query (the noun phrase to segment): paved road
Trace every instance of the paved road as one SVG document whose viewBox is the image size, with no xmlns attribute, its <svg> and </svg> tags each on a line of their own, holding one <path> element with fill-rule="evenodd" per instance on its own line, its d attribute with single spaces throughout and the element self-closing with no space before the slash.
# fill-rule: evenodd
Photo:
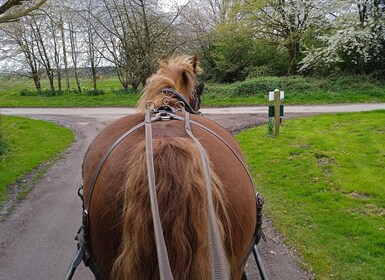
<svg viewBox="0 0 385 280">
<path fill-rule="evenodd" d="M 4 114 L 23 115 L 78 115 L 92 117 L 102 117 L 113 118 L 124 115 L 135 113 L 137 109 L 133 108 L 111 107 L 109 108 L 30 108 L 4 108 L 0 109 L 0 113 Z M 336 105 L 319 105 L 307 106 L 285 105 L 285 113 L 317 113 L 350 112 L 371 111 L 369 110 L 385 109 L 385 103 L 378 103 L 376 104 L 358 104 Z M 211 108 L 204 108 L 201 110 L 203 114 L 266 114 L 267 110 L 267 106 L 246 106 L 244 107 L 233 107 Z"/>
<path fill-rule="evenodd" d="M 0 280 L 63 279 L 65 273 L 74 253 L 75 245 L 73 238 L 80 224 L 81 201 L 77 198 L 76 191 L 81 181 L 80 171 L 84 152 L 90 142 L 97 133 L 113 120 L 121 116 L 135 112 L 134 108 L 90 108 L 58 109 L 38 108 L 34 109 L 26 108 L 1 108 L 0 113 L 8 115 L 18 115 L 54 121 L 73 129 L 76 135 L 76 142 L 63 155 L 38 183 L 33 185 L 34 189 L 23 203 L 19 204 L 10 216 L 0 224 Z M 232 121 L 242 128 L 266 120 L 267 107 L 215 108 L 202 109 L 203 113 L 225 126 Z M 278 255 L 265 256 L 271 258 L 268 267 L 272 279 L 308 279 L 307 274 L 300 270 L 295 258 L 290 258 L 288 250 L 281 254 L 284 250 L 277 248 Z M 333 106 L 286 106 L 286 113 L 299 115 L 332 112 L 363 111 L 378 109 L 385 109 L 385 104 Z M 93 279 L 90 272 L 82 265 L 76 274 L 74 279 Z M 266 249 L 267 253 L 272 249 Z"/>
</svg>

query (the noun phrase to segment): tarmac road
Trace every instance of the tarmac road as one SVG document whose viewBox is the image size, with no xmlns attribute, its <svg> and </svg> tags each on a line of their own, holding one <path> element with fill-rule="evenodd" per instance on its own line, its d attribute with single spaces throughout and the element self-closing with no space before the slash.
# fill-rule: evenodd
<svg viewBox="0 0 385 280">
<path fill-rule="evenodd" d="M 0 280 L 8 280 L 63 279 L 75 252 L 76 244 L 73 239 L 81 223 L 81 202 L 77 195 L 77 190 L 81 182 L 80 172 L 84 153 L 88 145 L 100 130 L 113 120 L 121 116 L 135 112 L 134 108 L 1 108 L 0 113 L 7 115 L 17 115 L 53 121 L 71 128 L 76 136 L 76 141 L 47 172 L 39 182 L 32 184 L 32 190 L 25 200 L 17 205 L 12 213 L 6 217 L 4 221 L 0 222 Z M 270 242 L 261 244 L 260 249 L 271 279 L 310 279 L 309 275 L 300 268 L 300 258 L 286 248 L 281 237 L 273 229 L 269 220 L 266 225 Z M 236 132 L 244 128 L 263 123 L 267 121 L 267 109 L 264 105 L 259 107 L 215 108 L 202 109 L 203 113 L 232 132 Z M 285 113 L 289 117 L 330 112 L 367 111 L 377 109 L 385 109 L 385 104 L 360 104 L 362 105 L 312 106 L 285 106 Z M 81 264 L 73 279 L 93 279 L 91 272 Z M 248 269 L 249 279 L 258 279 L 255 266 L 251 263 Z"/>
</svg>

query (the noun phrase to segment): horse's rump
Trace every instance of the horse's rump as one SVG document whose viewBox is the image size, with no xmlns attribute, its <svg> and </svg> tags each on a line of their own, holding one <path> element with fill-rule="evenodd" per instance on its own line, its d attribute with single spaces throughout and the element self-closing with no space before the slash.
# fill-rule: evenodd
<svg viewBox="0 0 385 280">
<path fill-rule="evenodd" d="M 255 195 L 252 183 L 247 171 L 240 161 L 244 161 L 240 147 L 232 135 L 215 123 L 202 117 L 191 115 L 191 119 L 208 128 L 220 136 L 219 139 L 210 132 L 199 126 L 192 124 L 193 133 L 203 145 L 207 153 L 213 169 L 221 181 L 229 206 L 226 210 L 231 224 L 231 249 L 226 247 L 227 251 L 232 251 L 234 262 L 232 270 L 234 276 L 239 278 L 253 242 L 256 220 Z M 121 214 L 123 210 L 125 186 L 131 168 L 127 164 L 131 154 L 144 142 L 144 128 L 142 127 L 125 138 L 112 152 L 106 160 L 100 172 L 93 191 L 89 212 L 91 247 L 94 260 L 105 275 L 110 275 L 113 263 L 117 256 L 121 242 L 122 230 Z M 84 191 L 86 205 L 95 170 L 106 152 L 120 136 L 143 120 L 145 116 L 141 113 L 121 118 L 104 129 L 91 145 L 85 157 L 83 169 Z M 189 140 L 184 128 L 184 122 L 176 120 L 166 120 L 152 123 L 154 141 L 172 142 L 172 139 L 184 139 Z M 220 138 L 229 144 L 232 149 L 226 146 Z M 135 159 L 130 158 L 131 165 L 135 163 Z M 238 153 L 238 159 L 233 153 Z M 152 252 L 156 255 L 155 247 Z M 197 178 L 188 178 L 192 180 Z"/>
</svg>

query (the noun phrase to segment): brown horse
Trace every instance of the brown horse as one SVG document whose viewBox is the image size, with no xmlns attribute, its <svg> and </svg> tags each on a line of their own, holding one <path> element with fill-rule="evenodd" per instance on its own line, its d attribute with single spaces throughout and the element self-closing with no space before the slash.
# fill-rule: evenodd
<svg viewBox="0 0 385 280">
<path fill-rule="evenodd" d="M 84 200 L 88 214 L 87 219 L 92 263 L 98 275 L 103 275 L 108 279 L 159 279 L 159 267 L 154 236 L 154 231 L 149 194 L 149 181 L 147 176 L 146 159 L 145 128 L 139 125 L 144 122 L 144 113 L 140 112 L 117 120 L 101 132 L 90 145 L 83 162 Z M 185 130 L 184 108 L 181 112 L 173 112 L 179 119 L 170 119 L 155 121 L 151 124 L 153 153 L 157 199 L 162 227 L 171 269 L 174 279 L 211 279 L 212 273 L 209 232 L 208 203 L 207 193 L 204 177 L 205 168 L 200 157 L 200 150 Z M 192 132 L 202 145 L 208 156 L 212 193 L 217 222 L 226 257 L 231 279 L 241 279 L 246 262 L 255 240 L 256 218 L 256 205 L 255 192 L 240 148 L 233 136 L 216 123 L 198 115 L 190 115 Z M 196 75 L 202 72 L 197 63 L 197 57 L 178 56 L 169 60 L 165 59 L 161 61 L 159 70 L 149 78 L 138 105 L 140 110 L 145 111 L 149 100 L 154 108 L 163 107 L 167 96 L 167 108 L 181 108 L 181 100 L 193 113 L 199 110 Z"/>
</svg>

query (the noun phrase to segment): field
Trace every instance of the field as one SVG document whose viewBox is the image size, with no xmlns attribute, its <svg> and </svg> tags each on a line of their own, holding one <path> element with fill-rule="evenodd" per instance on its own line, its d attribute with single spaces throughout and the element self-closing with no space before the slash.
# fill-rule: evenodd
<svg viewBox="0 0 385 280">
<path fill-rule="evenodd" d="M 306 268 L 312 270 L 318 279 L 384 279 L 385 273 L 385 188 L 384 184 L 385 180 L 385 111 L 362 113 L 326 115 L 285 121 L 281 135 L 276 138 L 269 137 L 266 126 L 256 128 L 243 132 L 237 136 L 245 153 L 258 190 L 265 196 L 267 214 L 271 216 L 277 229 L 285 236 L 286 242 L 297 249 L 305 259 Z"/>
<path fill-rule="evenodd" d="M 333 77 L 326 79 L 319 79 L 307 77 L 295 76 L 291 77 L 266 77 L 256 78 L 232 84 L 221 84 L 207 83 L 201 103 L 207 106 L 262 105 L 268 104 L 268 92 L 277 88 L 285 91 L 285 104 L 326 104 L 349 103 L 364 103 L 385 102 L 385 82 L 362 76 L 349 76 Z M 42 81 L 43 89 L 41 93 L 36 92 L 31 81 L 26 79 L 4 78 L 0 79 L 0 107 L 82 107 L 105 106 L 135 106 L 140 95 L 141 87 L 137 90 L 123 90 L 116 77 L 108 77 L 98 82 L 98 91 L 91 90 L 91 79 L 82 79 L 83 93 L 79 94 L 75 89 L 65 92 L 50 92 L 46 79 Z"/>
</svg>

